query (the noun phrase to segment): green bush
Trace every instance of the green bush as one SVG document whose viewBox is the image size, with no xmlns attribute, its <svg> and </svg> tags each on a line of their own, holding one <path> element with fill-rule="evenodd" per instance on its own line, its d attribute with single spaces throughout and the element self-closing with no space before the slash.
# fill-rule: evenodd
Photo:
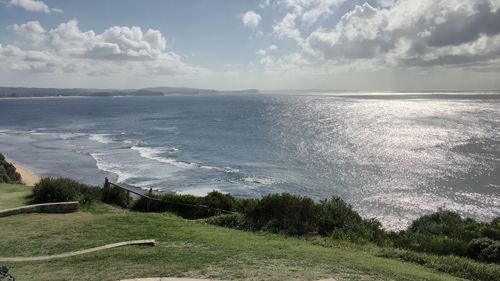
<svg viewBox="0 0 500 281">
<path fill-rule="evenodd" d="M 426 234 L 434 236 L 444 236 L 461 240 L 469 241 L 480 236 L 481 230 L 485 227 L 483 223 L 478 222 L 472 219 L 464 219 L 457 213 L 449 211 L 439 210 L 439 211 L 429 215 L 424 215 L 413 222 L 408 229 L 408 232 L 415 233 Z"/>
<path fill-rule="evenodd" d="M 500 281 L 500 267 L 492 264 L 483 264 L 466 258 L 453 256 L 439 256 L 394 249 L 385 249 L 379 256 L 387 258 L 397 259 L 422 265 L 446 273 L 471 280 L 486 281 Z"/>
<path fill-rule="evenodd" d="M 431 235 L 426 233 L 416 233 L 409 231 L 402 231 L 395 237 L 393 239 L 394 244 L 399 247 L 420 252 L 425 252 L 444 255 L 448 255 L 452 254 L 462 256 L 466 256 L 467 252 L 468 244 L 466 241 L 446 236 L 435 235 Z"/>
<path fill-rule="evenodd" d="M 497 217 L 488 224 L 487 223 L 482 231 L 481 236 L 489 238 L 495 240 L 500 241 L 500 217 Z"/>
<path fill-rule="evenodd" d="M 133 209 L 139 211 L 162 212 L 171 212 L 188 219 L 194 219 L 205 218 L 221 214 L 221 213 L 233 211 L 233 210 L 237 204 L 235 199 L 232 196 L 215 191 L 208 193 L 206 197 L 199 197 L 191 195 L 180 195 L 172 193 L 160 194 L 153 194 L 147 195 L 154 200 L 152 200 L 142 197 L 133 204 Z"/>
<path fill-rule="evenodd" d="M 391 236 L 393 244 L 398 247 L 415 251 L 431 253 L 443 255 L 450 255 L 465 256 L 485 262 L 498 262 L 499 242 L 494 240 L 499 238 L 500 228 L 499 217 L 490 223 L 482 223 L 469 218 L 463 219 L 459 214 L 448 211 L 439 210 L 438 212 L 420 217 L 412 223 L 408 229 Z"/>
<path fill-rule="evenodd" d="M 254 230 L 263 230 L 273 232 L 279 232 L 292 235 L 302 235 L 316 231 L 317 227 L 315 216 L 316 207 L 314 201 L 310 198 L 291 195 L 283 192 L 283 194 L 276 194 L 268 195 L 257 201 L 253 204 L 249 205 L 244 214 L 246 216 Z"/>
<path fill-rule="evenodd" d="M 236 209 L 237 203 L 236 199 L 232 196 L 229 194 L 225 194 L 217 191 L 213 191 L 204 196 L 201 200 L 201 204 L 207 206 L 211 208 L 229 211 L 232 211 Z"/>
<path fill-rule="evenodd" d="M 241 214 L 239 213 L 234 213 L 232 214 L 225 214 L 218 216 L 211 217 L 205 220 L 207 223 L 223 227 L 237 229 L 247 229 L 246 221 L 245 217 Z"/>
<path fill-rule="evenodd" d="M 0 153 L 0 183 L 21 183 L 21 176 L 16 170 L 15 166 L 11 163 L 7 162 L 3 154 Z"/>
<path fill-rule="evenodd" d="M 485 262 L 490 263 L 496 263 L 500 264 L 500 241 L 496 241 L 488 238 L 478 238 L 480 239 L 475 239 L 470 242 L 468 246 L 468 253 L 469 257 Z"/>
<path fill-rule="evenodd" d="M 318 232 L 323 235 L 327 235 L 332 234 L 334 230 L 339 229 L 347 229 L 356 227 L 358 225 L 362 224 L 363 219 L 361 217 L 357 212 L 353 210 L 351 206 L 344 201 L 338 197 L 334 197 L 328 200 L 321 200 L 316 209 L 317 222 L 318 226 Z"/>
<path fill-rule="evenodd" d="M 97 187 L 82 184 L 74 180 L 66 178 L 42 178 L 39 183 L 36 184 L 33 190 L 33 203 L 48 203 L 57 202 L 78 201 L 82 203 L 89 203 L 93 201 L 101 199 L 101 190 Z"/>
<path fill-rule="evenodd" d="M 108 184 L 103 187 L 102 192 L 102 201 L 105 203 L 116 205 L 121 207 L 126 208 L 130 207 L 132 200 L 126 191 L 120 188 Z"/>
</svg>

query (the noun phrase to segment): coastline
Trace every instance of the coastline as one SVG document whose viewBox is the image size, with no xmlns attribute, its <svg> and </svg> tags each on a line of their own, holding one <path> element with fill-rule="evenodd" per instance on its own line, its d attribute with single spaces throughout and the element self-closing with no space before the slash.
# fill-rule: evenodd
<svg viewBox="0 0 500 281">
<path fill-rule="evenodd" d="M 41 177 L 40 175 L 35 172 L 27 166 L 19 163 L 10 159 L 6 158 L 7 161 L 11 163 L 15 166 L 17 172 L 21 175 L 22 183 L 28 186 L 33 186 L 40 181 Z"/>
</svg>

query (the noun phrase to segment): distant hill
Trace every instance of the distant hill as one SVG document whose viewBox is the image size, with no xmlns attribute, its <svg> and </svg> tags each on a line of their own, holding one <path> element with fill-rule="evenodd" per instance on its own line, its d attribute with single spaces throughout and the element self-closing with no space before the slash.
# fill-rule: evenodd
<svg viewBox="0 0 500 281">
<path fill-rule="evenodd" d="M 128 90 L 120 89 L 94 89 L 72 88 L 37 88 L 15 87 L 0 87 L 0 97 L 42 97 L 65 96 L 83 96 L 98 97 L 121 96 L 161 96 L 175 94 L 215 94 L 222 93 L 247 94 L 258 93 L 258 90 L 253 89 L 238 91 L 222 91 L 203 89 L 172 87 L 158 87 L 139 89 L 140 90 L 132 89 Z"/>
<path fill-rule="evenodd" d="M 255 94 L 260 92 L 256 89 L 248 89 L 244 90 L 226 91 L 221 90 L 203 89 L 193 88 L 181 87 L 153 87 L 149 88 L 144 88 L 143 90 L 159 92 L 161 92 L 166 95 L 175 94 L 218 94 L 222 93 L 243 94 Z"/>
</svg>

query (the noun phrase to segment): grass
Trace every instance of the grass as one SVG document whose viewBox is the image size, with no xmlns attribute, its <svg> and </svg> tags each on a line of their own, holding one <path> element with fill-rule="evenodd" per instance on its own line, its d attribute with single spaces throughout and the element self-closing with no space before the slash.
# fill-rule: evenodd
<svg viewBox="0 0 500 281">
<path fill-rule="evenodd" d="M 495 264 L 490 264 L 480 263 L 476 261 L 462 257 L 441 255 L 440 256 L 423 253 L 418 253 L 399 249 L 389 248 L 382 251 L 379 256 L 398 259 L 424 265 L 429 268 L 433 268 L 442 272 L 448 272 L 472 280 L 477 280 L 500 281 L 500 267 Z"/>
<path fill-rule="evenodd" d="M 211 278 L 223 280 L 315 280 L 332 277 L 339 280 L 464 280 L 414 264 L 395 259 L 380 257 L 378 248 L 371 246 L 364 247 L 343 242 L 326 245 L 313 241 L 270 234 L 245 232 L 208 225 L 200 221 L 189 221 L 170 214 L 141 213 L 131 212 L 99 203 L 72 214 L 29 214 L 0 218 L 0 256 L 25 256 L 55 254 L 129 240 L 144 239 L 157 239 L 157 247 L 128 247 L 51 261 L 8 263 L 12 274 L 19 280 L 53 280 L 115 280 L 138 277 L 188 277 Z M 7 201 L 24 200 L 26 194 L 23 190 L 16 199 L 4 196 L 12 186 L 0 185 L 0 207 Z M 21 190 L 26 187 L 16 186 Z"/>
<path fill-rule="evenodd" d="M 31 194 L 31 188 L 23 185 L 15 184 L 10 184 L 0 183 L 0 210 L 8 209 L 25 205 L 28 201 L 28 198 Z"/>
</svg>

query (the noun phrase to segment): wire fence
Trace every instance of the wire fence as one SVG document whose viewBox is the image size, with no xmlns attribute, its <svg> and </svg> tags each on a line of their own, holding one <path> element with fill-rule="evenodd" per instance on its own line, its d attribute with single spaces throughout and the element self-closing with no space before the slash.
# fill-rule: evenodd
<svg viewBox="0 0 500 281">
<path fill-rule="evenodd" d="M 173 205 L 187 207 L 199 208 L 203 208 L 221 214 L 231 214 L 235 213 L 235 212 L 209 206 L 200 204 L 191 204 L 171 201 L 152 197 L 138 191 L 126 187 L 110 181 L 106 179 L 105 182 L 105 186 L 107 184 L 124 190 L 128 193 L 132 193 L 138 196 L 147 200 L 147 210 L 149 213 L 151 205 L 150 206 L 151 201 Z"/>
</svg>

